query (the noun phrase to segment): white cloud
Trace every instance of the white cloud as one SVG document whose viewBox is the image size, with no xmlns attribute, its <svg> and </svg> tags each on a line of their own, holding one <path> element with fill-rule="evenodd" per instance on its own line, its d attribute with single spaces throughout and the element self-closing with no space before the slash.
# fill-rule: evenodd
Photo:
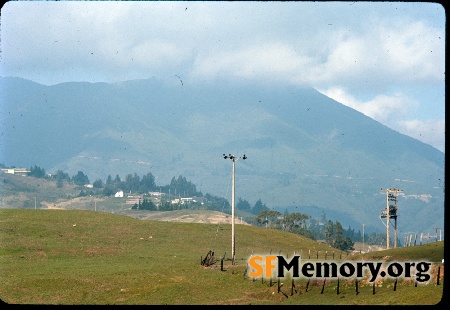
<svg viewBox="0 0 450 310">
<path fill-rule="evenodd" d="M 445 120 L 419 120 L 415 119 L 413 120 L 407 120 L 399 121 L 395 129 L 402 133 L 410 136 L 423 142 L 433 146 L 445 153 Z"/>
<path fill-rule="evenodd" d="M 349 91 L 352 87 L 360 89 L 364 88 L 374 92 L 397 85 L 416 83 L 443 83 L 445 76 L 445 35 L 442 29 L 436 29 L 419 21 L 411 21 L 403 19 L 395 21 L 382 20 L 370 27 L 361 26 L 359 29 L 351 31 L 343 26 L 330 28 L 326 31 L 319 27 L 317 32 L 311 32 L 312 36 L 291 34 L 288 39 L 284 33 L 281 40 L 275 33 L 265 36 L 258 33 L 249 32 L 245 40 L 241 38 L 231 45 L 216 44 L 211 47 L 194 48 L 198 53 L 192 69 L 193 75 L 197 77 L 239 77 L 265 79 L 269 81 L 274 79 L 305 84 L 328 85 L 347 83 Z"/>
<path fill-rule="evenodd" d="M 343 88 L 337 87 L 332 87 L 326 90 L 322 89 L 317 89 L 322 93 L 327 96 L 368 116 L 381 122 L 384 122 L 389 119 L 394 117 L 397 118 L 407 115 L 417 108 L 419 104 L 415 100 L 408 98 L 400 92 L 390 96 L 384 94 L 375 96 L 374 98 L 365 102 L 359 101 L 355 98 Z"/>
<path fill-rule="evenodd" d="M 185 58 L 185 54 L 182 47 L 179 47 L 178 45 L 171 42 L 167 42 L 160 40 L 153 40 L 141 43 L 131 49 L 130 54 L 132 59 L 136 60 L 138 65 L 151 68 L 163 68 L 168 66 L 171 67 L 180 63 Z"/>
<path fill-rule="evenodd" d="M 325 90 L 318 89 L 321 93 L 332 99 L 356 110 L 380 122 L 389 127 L 423 142 L 429 144 L 443 152 L 445 151 L 445 120 L 426 120 L 410 119 L 410 114 L 418 107 L 419 103 L 414 100 L 407 97 L 404 94 L 398 93 L 391 96 L 383 95 L 379 95 L 370 100 L 363 102 L 356 99 L 343 88 L 337 87 L 333 87 Z"/>
<path fill-rule="evenodd" d="M 252 79 L 256 81 L 306 84 L 322 90 L 326 95 L 386 124 L 399 127 L 400 122 L 420 118 L 418 106 L 425 102 L 431 104 L 422 119 L 439 119 L 444 104 L 445 64 L 445 9 L 437 3 L 295 2 L 108 1 L 11 1 L 2 6 L 1 18 L 2 60 L 0 64 L 0 75 L 28 78 L 44 84 L 52 84 L 67 81 L 99 81 L 114 82 L 123 79 L 132 79 L 181 74 L 185 77 L 202 81 L 206 79 Z M 419 132 L 421 126 L 403 123 L 403 132 Z M 438 139 L 439 135 L 426 135 L 431 138 Z M 422 125 L 422 132 L 427 132 Z"/>
<path fill-rule="evenodd" d="M 384 64 L 383 68 L 388 69 L 387 74 L 392 74 L 399 78 L 407 80 L 422 80 L 429 79 L 440 80 L 444 78 L 445 70 L 445 55 L 444 53 L 445 37 L 442 32 L 427 26 L 421 21 L 404 23 L 398 27 L 388 27 L 388 25 L 383 25 L 380 30 L 380 47 L 379 51 L 386 54 L 384 61 L 378 64 Z"/>
<path fill-rule="evenodd" d="M 278 79 L 289 80 L 305 68 L 310 59 L 299 54 L 288 44 L 281 42 L 259 42 L 245 46 L 239 49 L 222 51 L 215 51 L 205 55 L 199 55 L 195 61 L 192 73 L 195 76 L 206 77 L 227 76 L 249 78 L 261 77 L 269 80 Z"/>
</svg>

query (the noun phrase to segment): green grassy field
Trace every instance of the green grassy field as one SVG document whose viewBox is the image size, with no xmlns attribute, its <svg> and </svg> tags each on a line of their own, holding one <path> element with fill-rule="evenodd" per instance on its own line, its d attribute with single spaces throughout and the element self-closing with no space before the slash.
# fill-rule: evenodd
<svg viewBox="0 0 450 310">
<path fill-rule="evenodd" d="M 230 256 L 231 242 L 231 225 L 219 224 L 181 223 L 134 219 L 130 217 L 107 213 L 82 210 L 50 210 L 0 209 L 0 266 L 1 274 L 0 297 L 5 303 L 14 304 L 141 305 L 185 304 L 198 305 L 276 304 L 331 305 L 434 305 L 442 300 L 444 283 L 442 266 L 440 285 L 434 280 L 416 287 L 412 281 L 400 281 L 394 292 L 392 278 L 378 285 L 374 295 L 371 285 L 360 285 L 359 294 L 355 294 L 355 283 L 350 279 L 341 282 L 338 295 L 336 280 L 328 281 L 322 293 L 322 282 L 312 280 L 306 293 L 306 278 L 294 281 L 296 290 L 291 296 L 291 280 L 285 280 L 279 293 L 277 282 L 254 280 L 244 275 L 247 260 L 252 253 L 294 255 L 317 255 L 323 260 L 325 255 L 330 259 L 333 252 L 346 260 L 362 258 L 349 256 L 327 246 L 301 236 L 276 230 L 244 225 L 236 225 L 236 265 L 232 266 L 229 260 L 225 260 L 223 272 L 219 262 L 209 267 L 202 267 L 200 262 L 210 250 L 214 250 L 217 258 Z M 374 260 L 384 258 L 390 260 L 415 261 L 421 259 L 440 263 L 444 252 L 443 241 L 420 246 L 368 253 L 366 258 Z"/>
</svg>

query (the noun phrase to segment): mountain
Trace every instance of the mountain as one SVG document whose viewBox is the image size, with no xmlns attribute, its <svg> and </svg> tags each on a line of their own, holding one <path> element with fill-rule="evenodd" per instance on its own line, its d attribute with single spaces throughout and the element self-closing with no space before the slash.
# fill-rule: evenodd
<svg viewBox="0 0 450 310">
<path fill-rule="evenodd" d="M 386 197 L 381 189 L 396 188 L 403 190 L 398 199 L 398 223 L 399 239 L 409 232 L 430 233 L 444 226 L 444 153 L 411 137 L 401 134 L 360 113 L 329 98 L 309 87 L 230 82 L 194 84 L 175 76 L 163 79 L 152 78 L 114 83 L 73 82 L 47 86 L 19 78 L 0 77 L 1 136 L 0 141 L 0 164 L 30 167 L 35 164 L 53 173 L 59 169 L 74 176 L 80 169 L 93 181 L 98 178 L 105 180 L 108 175 L 124 177 L 131 172 L 141 176 L 149 172 L 153 173 L 157 185 L 168 185 L 172 178 L 181 175 L 196 185 L 199 191 L 231 199 L 231 160 L 223 158 L 222 154 L 247 155 L 247 160 L 240 159 L 235 162 L 236 196 L 248 200 L 252 206 L 259 198 L 269 207 L 283 211 L 308 213 L 317 219 L 324 211 L 328 219 L 337 220 L 358 230 L 364 222 L 366 230 L 385 231 L 384 221 L 380 221 L 380 211 L 386 207 Z"/>
</svg>

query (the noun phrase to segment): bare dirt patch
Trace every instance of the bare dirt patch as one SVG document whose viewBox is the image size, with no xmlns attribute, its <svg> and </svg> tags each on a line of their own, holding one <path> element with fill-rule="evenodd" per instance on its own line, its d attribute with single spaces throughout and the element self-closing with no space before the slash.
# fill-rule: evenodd
<svg viewBox="0 0 450 310">
<path fill-rule="evenodd" d="M 231 215 L 216 211 L 208 210 L 186 210 L 164 211 L 147 211 L 127 210 L 116 212 L 116 214 L 120 214 L 128 216 L 139 219 L 148 220 L 153 220 L 173 222 L 205 223 L 216 224 L 231 224 Z M 240 219 L 236 218 L 234 223 L 236 224 L 250 225 L 244 221 Z"/>
</svg>

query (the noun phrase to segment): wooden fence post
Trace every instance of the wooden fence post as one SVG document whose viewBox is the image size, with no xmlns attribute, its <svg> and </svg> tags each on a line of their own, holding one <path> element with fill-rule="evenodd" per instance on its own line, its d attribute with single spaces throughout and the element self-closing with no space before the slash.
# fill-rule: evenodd
<svg viewBox="0 0 450 310">
<path fill-rule="evenodd" d="M 288 298 L 288 295 L 282 290 L 281 289 L 281 285 L 282 287 L 281 283 L 281 279 L 279 277 L 278 279 L 278 293 L 282 292 L 281 293 L 287 298 Z"/>
<path fill-rule="evenodd" d="M 295 287 L 295 285 L 294 278 L 292 278 L 291 294 L 291 297 L 294 293 L 294 289 L 295 291 L 296 293 L 297 291 Z"/>
</svg>

